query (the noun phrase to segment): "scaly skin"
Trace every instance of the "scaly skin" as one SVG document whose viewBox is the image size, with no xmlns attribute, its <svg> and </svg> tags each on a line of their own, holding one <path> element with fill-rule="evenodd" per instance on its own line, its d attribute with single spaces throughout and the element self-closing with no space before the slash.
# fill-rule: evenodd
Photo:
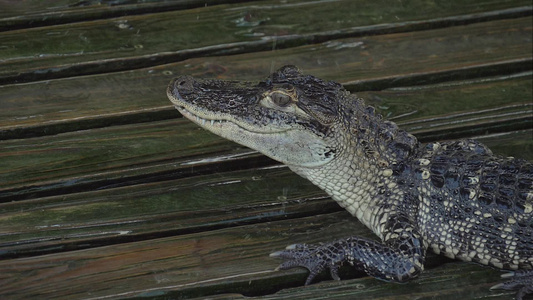
<svg viewBox="0 0 533 300">
<path fill-rule="evenodd" d="M 286 269 L 300 266 L 311 270 L 306 285 L 323 269 L 329 269 L 333 278 L 339 279 L 337 272 L 339 265 L 346 262 L 374 277 L 387 281 L 404 282 L 415 277 L 423 270 L 425 254 L 428 249 L 450 257 L 512 271 L 509 282 L 497 285 L 493 288 L 517 289 L 519 299 L 533 291 L 533 165 L 527 161 L 496 156 L 482 144 L 472 140 L 463 140 L 422 145 L 411 135 L 401 130 L 392 122 L 385 121 L 360 99 L 346 91 L 340 84 L 301 74 L 296 67 L 286 66 L 274 73 L 265 81 L 257 83 L 194 79 L 184 75 L 171 82 L 167 91 L 168 97 L 185 117 L 216 134 L 257 150 L 287 165 L 296 173 L 306 178 L 325 191 L 343 207 L 368 227 L 380 238 L 381 243 L 357 237 L 350 237 L 322 245 L 294 245 L 271 255 L 285 260 L 278 269 Z"/>
</svg>

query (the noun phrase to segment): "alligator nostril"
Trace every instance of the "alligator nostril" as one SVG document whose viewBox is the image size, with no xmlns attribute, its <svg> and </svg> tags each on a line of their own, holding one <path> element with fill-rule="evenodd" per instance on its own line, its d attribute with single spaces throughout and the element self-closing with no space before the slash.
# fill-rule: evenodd
<svg viewBox="0 0 533 300">
<path fill-rule="evenodd" d="M 190 76 L 183 76 L 176 78 L 174 82 L 175 82 L 174 85 L 176 89 L 179 94 L 184 95 L 192 93 L 194 89 L 194 78 Z"/>
</svg>

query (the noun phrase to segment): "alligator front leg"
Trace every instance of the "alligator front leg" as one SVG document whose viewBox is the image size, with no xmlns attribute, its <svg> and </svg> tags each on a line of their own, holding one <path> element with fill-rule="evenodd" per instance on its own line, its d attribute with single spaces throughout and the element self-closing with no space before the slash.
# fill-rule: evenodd
<svg viewBox="0 0 533 300">
<path fill-rule="evenodd" d="M 306 267 L 310 272 L 305 284 L 310 284 L 315 276 L 325 269 L 329 269 L 333 279 L 339 280 L 338 271 L 339 266 L 346 262 L 363 271 L 369 275 L 385 281 L 404 282 L 417 276 L 423 269 L 425 250 L 422 245 L 418 235 L 410 226 L 393 226 L 393 230 L 386 234 L 387 240 L 382 243 L 358 237 L 351 237 L 320 245 L 309 245 L 305 244 L 291 245 L 285 250 L 272 253 L 271 256 L 281 258 L 285 260 L 277 269 L 282 270 L 289 269 L 295 267 Z"/>
</svg>

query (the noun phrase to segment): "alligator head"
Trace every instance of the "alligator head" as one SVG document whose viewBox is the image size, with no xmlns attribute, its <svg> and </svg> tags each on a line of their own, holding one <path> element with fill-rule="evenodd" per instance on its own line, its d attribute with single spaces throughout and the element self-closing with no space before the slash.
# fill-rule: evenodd
<svg viewBox="0 0 533 300">
<path fill-rule="evenodd" d="M 342 120 L 347 119 L 340 115 L 344 99 L 350 95 L 339 83 L 327 82 L 310 75 L 302 75 L 295 66 L 285 66 L 260 83 L 196 79 L 189 76 L 182 76 L 173 80 L 168 87 L 167 92 L 169 98 L 182 115 L 206 129 L 225 138 L 259 151 L 276 160 L 293 167 L 314 168 L 328 163 L 342 152 L 345 129 Z"/>
<path fill-rule="evenodd" d="M 306 178 L 325 191 L 350 212 L 379 235 L 381 231 L 380 223 L 372 222 L 378 205 L 372 201 L 384 186 L 393 187 L 386 179 L 394 173 L 392 167 L 396 165 L 397 173 L 403 172 L 402 164 L 418 145 L 416 138 L 398 128 L 394 123 L 382 120 L 381 116 L 375 113 L 373 108 L 365 105 L 363 100 L 348 92 L 338 83 L 325 81 L 309 75 L 302 75 L 295 66 L 286 66 L 272 74 L 264 81 L 257 83 L 198 79 L 187 76 L 178 77 L 170 83 L 167 92 L 169 98 L 183 115 L 207 130 L 228 139 L 257 150 L 273 159 L 283 163 L 298 174 Z"/>
</svg>

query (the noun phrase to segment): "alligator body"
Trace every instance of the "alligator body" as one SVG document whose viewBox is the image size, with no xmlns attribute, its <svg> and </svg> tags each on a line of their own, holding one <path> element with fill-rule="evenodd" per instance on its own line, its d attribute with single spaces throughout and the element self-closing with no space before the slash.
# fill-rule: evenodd
<svg viewBox="0 0 533 300">
<path fill-rule="evenodd" d="M 357 237 L 351 237 L 321 245 L 293 245 L 270 255 L 284 259 L 279 268 L 306 267 L 310 272 L 306 285 L 322 270 L 329 269 L 333 278 L 338 279 L 337 270 L 341 264 L 347 262 L 370 275 L 386 281 L 403 282 L 415 277 L 422 271 L 427 250 L 450 257 L 511 271 L 507 276 L 511 280 L 493 287 L 518 290 L 517 299 L 533 292 L 533 164 L 524 160 L 496 156 L 480 142 L 469 140 L 422 144 L 412 135 L 399 129 L 393 122 L 386 121 L 361 99 L 350 93 L 337 83 L 324 81 L 313 76 L 301 74 L 296 67 L 286 66 L 271 75 L 264 81 L 257 83 L 194 79 L 189 76 L 182 76 L 172 81 L 167 90 L 168 97 L 183 115 L 204 128 L 223 137 L 254 149 L 289 166 L 291 170 L 308 179 L 323 190 L 379 237 L 380 242 Z"/>
</svg>

